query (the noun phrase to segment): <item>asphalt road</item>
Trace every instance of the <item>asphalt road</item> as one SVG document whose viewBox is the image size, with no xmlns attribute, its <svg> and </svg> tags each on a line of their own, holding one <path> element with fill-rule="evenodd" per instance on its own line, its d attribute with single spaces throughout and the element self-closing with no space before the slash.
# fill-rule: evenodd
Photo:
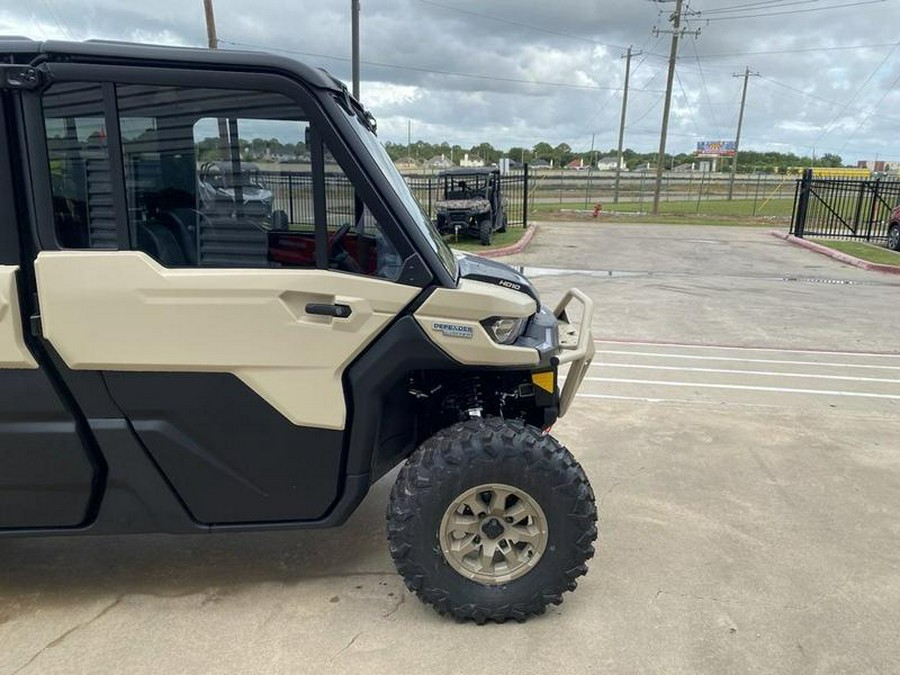
<svg viewBox="0 0 900 675">
<path fill-rule="evenodd" d="M 185 537 L 149 536 L 92 539 L 0 540 L 0 673 L 230 672 L 468 672 L 853 673 L 895 673 L 900 665 L 896 628 L 900 623 L 900 326 L 900 279 L 847 267 L 768 236 L 759 229 L 613 226 L 578 223 L 543 225 L 531 249 L 511 261 L 528 266 L 548 302 L 576 284 L 596 299 L 597 357 L 574 409 L 553 429 L 585 465 L 600 503 L 601 540 L 590 572 L 561 606 L 526 624 L 477 626 L 443 620 L 405 591 L 385 551 L 383 519 L 390 477 L 376 487 L 346 527 L 334 531 Z"/>
</svg>

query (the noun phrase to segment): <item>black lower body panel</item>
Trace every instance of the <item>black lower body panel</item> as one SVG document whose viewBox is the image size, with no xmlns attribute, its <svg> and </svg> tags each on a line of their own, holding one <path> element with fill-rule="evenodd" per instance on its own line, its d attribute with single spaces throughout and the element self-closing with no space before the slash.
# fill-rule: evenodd
<svg viewBox="0 0 900 675">
<path fill-rule="evenodd" d="M 102 464 L 78 433 L 76 421 L 64 406 L 43 369 L 0 370 L 0 529 L 27 528 L 73 527 L 82 524 L 89 516 L 96 487 L 103 472 Z"/>
<path fill-rule="evenodd" d="M 104 372 L 110 392 L 155 462 L 195 520 L 206 525 L 315 520 L 323 517 L 336 502 L 343 484 L 342 463 L 343 431 L 301 427 L 292 424 L 234 375 L 209 373 L 140 373 Z"/>
</svg>

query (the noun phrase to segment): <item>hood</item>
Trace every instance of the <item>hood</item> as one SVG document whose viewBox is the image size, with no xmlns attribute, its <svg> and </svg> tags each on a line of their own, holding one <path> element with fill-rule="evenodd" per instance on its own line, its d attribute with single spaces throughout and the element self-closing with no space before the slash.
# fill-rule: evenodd
<svg viewBox="0 0 900 675">
<path fill-rule="evenodd" d="M 538 293 L 526 277 L 510 266 L 494 260 L 472 255 L 457 253 L 458 265 L 461 278 L 469 279 L 497 285 L 527 294 L 534 299 L 539 308 L 541 304 Z"/>
</svg>

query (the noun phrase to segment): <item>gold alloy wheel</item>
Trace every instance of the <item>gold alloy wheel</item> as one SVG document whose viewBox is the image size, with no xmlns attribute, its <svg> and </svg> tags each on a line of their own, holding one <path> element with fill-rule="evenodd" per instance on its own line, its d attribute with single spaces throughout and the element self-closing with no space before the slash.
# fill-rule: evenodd
<svg viewBox="0 0 900 675">
<path fill-rule="evenodd" d="M 533 569 L 545 551 L 548 539 L 547 520 L 539 504 L 524 491 L 507 485 L 490 483 L 475 487 L 458 496 L 447 509 L 441 522 L 439 533 L 440 543 L 445 559 L 456 572 L 474 581 L 488 585 L 500 585 L 521 577 Z"/>
</svg>

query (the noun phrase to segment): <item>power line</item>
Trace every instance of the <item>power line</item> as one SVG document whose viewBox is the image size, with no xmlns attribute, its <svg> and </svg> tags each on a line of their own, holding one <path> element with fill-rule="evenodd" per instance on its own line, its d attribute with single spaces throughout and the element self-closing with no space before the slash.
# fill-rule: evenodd
<svg viewBox="0 0 900 675">
<path fill-rule="evenodd" d="M 710 110 L 710 114 L 713 124 L 716 129 L 718 135 L 721 137 L 721 129 L 716 118 L 715 112 L 712 104 L 704 73 L 697 52 L 696 42 L 692 43 L 696 57 L 698 56 L 697 61 L 702 87 Z"/>
<path fill-rule="evenodd" d="M 51 0 L 43 0 L 44 3 L 57 26 L 61 32 L 71 40 L 75 39 L 67 24 L 61 16 L 57 13 L 56 9 Z"/>
<path fill-rule="evenodd" d="M 725 7 L 703 10 L 703 14 L 717 14 L 751 10 L 758 11 L 766 8 L 770 8 L 774 7 L 778 8 L 799 5 L 820 3 L 822 0 L 793 0 L 789 2 L 785 2 L 782 0 L 760 0 L 756 2 L 742 4 Z"/>
<path fill-rule="evenodd" d="M 703 136 L 702 132 L 696 120 L 685 89 L 679 75 L 676 70 L 676 80 L 681 90 L 682 96 L 684 100 L 696 132 L 698 136 Z"/>
<path fill-rule="evenodd" d="M 834 128 L 833 126 L 849 107 L 857 98 L 894 53 L 900 44 L 900 42 L 890 50 L 857 90 L 854 94 L 841 108 L 841 109 L 822 130 L 813 143 L 813 147 L 826 135 Z"/>
<path fill-rule="evenodd" d="M 760 79 L 777 86 L 809 99 L 828 104 L 833 107 L 842 107 L 847 104 L 837 102 L 802 90 L 764 75 L 759 75 Z M 900 117 L 892 116 L 882 113 L 882 117 L 887 120 L 900 122 Z M 847 110 L 852 112 L 865 113 L 866 111 L 860 108 L 848 107 Z"/>
<path fill-rule="evenodd" d="M 584 90 L 622 92 L 622 87 L 609 87 L 598 85 L 583 85 L 568 83 L 484 75 L 389 63 L 365 60 L 360 60 L 363 64 L 380 67 L 441 75 L 467 78 L 488 81 L 560 87 Z M 219 43 L 235 46 L 266 51 L 273 51 L 310 57 L 321 58 L 345 62 L 352 61 L 349 57 L 323 54 L 277 47 L 269 47 L 219 38 Z M 660 90 L 641 89 L 636 91 L 659 93 Z"/>
<path fill-rule="evenodd" d="M 664 94 L 661 94 L 638 118 L 634 120 L 629 124 L 626 125 L 626 131 L 634 130 L 634 125 L 644 120 L 659 104 L 663 100 Z"/>
<path fill-rule="evenodd" d="M 841 147 L 839 154 L 843 152 L 846 147 L 868 121 L 872 114 L 879 109 L 882 103 L 888 95 L 894 91 L 900 81 L 900 76 L 899 74 L 890 87 L 888 87 L 875 105 L 871 107 L 869 111 L 864 116 L 857 126 L 853 133 L 848 136 L 845 142 Z"/>
<path fill-rule="evenodd" d="M 594 113 L 583 130 L 574 136 L 574 138 L 586 138 L 586 134 L 591 128 L 601 113 L 617 95 L 618 91 L 612 93 Z M 631 71 L 632 76 L 643 66 L 650 54 L 643 51 L 652 39 L 652 34 L 645 42 L 635 55 L 643 55 L 642 59 Z M 641 92 L 650 91 L 646 89 L 658 76 L 662 71 L 661 67 L 654 76 L 644 84 L 644 89 L 635 90 Z M 623 96 L 629 89 L 623 86 Z"/>
<path fill-rule="evenodd" d="M 773 50 L 742 52 L 721 53 L 707 54 L 699 54 L 697 58 L 704 59 L 722 58 L 740 56 L 752 56 L 773 55 L 816 52 L 844 51 L 862 49 L 873 49 L 896 46 L 897 43 L 880 43 L 878 44 L 870 44 L 824 47 L 817 47 Z M 690 57 L 679 57 L 682 59 Z"/>
<path fill-rule="evenodd" d="M 704 20 L 710 22 L 758 18 L 768 18 L 774 16 L 779 16 L 800 14 L 824 11 L 835 9 L 845 9 L 858 6 L 877 4 L 881 4 L 887 0 L 863 0 L 858 2 L 843 4 L 817 8 L 810 8 L 799 10 L 793 10 L 781 12 L 769 12 L 762 14 L 756 14 L 731 16 L 713 17 Z"/>
</svg>

